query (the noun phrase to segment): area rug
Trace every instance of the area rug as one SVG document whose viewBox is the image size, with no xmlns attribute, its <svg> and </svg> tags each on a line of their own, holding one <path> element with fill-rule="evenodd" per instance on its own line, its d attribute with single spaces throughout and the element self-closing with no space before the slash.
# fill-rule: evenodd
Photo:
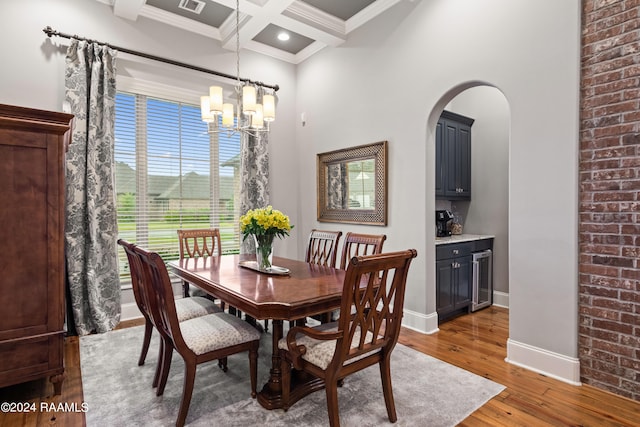
<svg viewBox="0 0 640 427">
<path fill-rule="evenodd" d="M 175 352 L 164 396 L 157 397 L 151 385 L 157 360 L 158 337 L 155 331 L 145 365 L 137 366 L 143 335 L 143 327 L 134 327 L 97 335 L 84 336 L 80 340 L 80 352 L 84 401 L 89 406 L 86 415 L 87 426 L 164 426 L 175 425 L 182 392 L 184 366 L 181 358 Z M 392 381 L 398 418 L 396 426 L 454 426 L 504 389 L 504 386 L 398 344 L 392 354 Z M 328 426 L 325 392 L 319 391 L 304 398 L 287 411 L 263 409 L 250 395 L 247 354 L 240 354 L 228 358 L 228 372 L 222 372 L 215 361 L 198 366 L 193 396 L 186 422 L 191 426 Z M 373 366 L 347 378 L 338 393 L 341 426 L 369 426 L 392 425 L 387 417 L 378 366 Z M 263 333 L 259 357 L 258 391 L 268 378 L 270 363 L 271 333 Z"/>
</svg>

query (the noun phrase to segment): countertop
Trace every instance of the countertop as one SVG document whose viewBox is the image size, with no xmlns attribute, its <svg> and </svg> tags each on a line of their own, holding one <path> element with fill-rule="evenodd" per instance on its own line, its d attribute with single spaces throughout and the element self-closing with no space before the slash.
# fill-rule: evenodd
<svg viewBox="0 0 640 427">
<path fill-rule="evenodd" d="M 492 235 L 462 234 L 460 235 L 454 235 L 447 237 L 436 237 L 436 245 L 465 242 L 478 240 L 489 239 L 496 237 Z"/>
</svg>

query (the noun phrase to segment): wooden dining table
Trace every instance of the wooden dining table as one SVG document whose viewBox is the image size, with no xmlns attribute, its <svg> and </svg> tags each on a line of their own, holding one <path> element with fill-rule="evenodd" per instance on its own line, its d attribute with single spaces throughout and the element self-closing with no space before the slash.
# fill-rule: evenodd
<svg viewBox="0 0 640 427">
<path fill-rule="evenodd" d="M 255 255 L 227 255 L 198 258 L 188 258 L 171 261 L 167 264 L 174 274 L 219 299 L 256 319 L 272 319 L 272 361 L 269 379 L 258 394 L 258 402 L 267 409 L 283 408 L 282 395 L 280 358 L 278 351 L 278 342 L 283 336 L 283 322 L 297 320 L 336 309 L 340 307 L 345 271 L 281 257 L 273 257 L 273 265 L 289 270 L 287 274 L 272 274 L 260 272 L 240 265 L 255 261 Z M 312 378 L 307 378 L 303 387 L 298 387 L 299 393 L 307 394 L 324 386 L 321 382 Z"/>
</svg>

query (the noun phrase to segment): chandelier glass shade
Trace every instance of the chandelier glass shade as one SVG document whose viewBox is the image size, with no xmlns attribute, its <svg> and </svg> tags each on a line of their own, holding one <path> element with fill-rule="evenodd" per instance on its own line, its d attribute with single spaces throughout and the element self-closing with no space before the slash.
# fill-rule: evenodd
<svg viewBox="0 0 640 427">
<path fill-rule="evenodd" d="M 210 86 L 209 95 L 201 96 L 200 103 L 202 120 L 208 124 L 209 132 L 241 132 L 252 133 L 268 131 L 270 122 L 275 121 L 275 96 L 271 94 L 262 94 L 261 102 L 257 102 L 257 91 L 255 86 L 250 84 L 244 84 L 235 88 L 239 96 L 235 106 L 231 103 L 225 103 L 223 97 L 223 88 L 219 86 Z"/>
<path fill-rule="evenodd" d="M 224 132 L 229 134 L 238 133 L 245 133 L 254 136 L 260 133 L 269 131 L 269 123 L 275 120 L 275 94 L 267 92 L 267 88 L 259 83 L 255 83 L 248 80 L 240 78 L 239 12 L 239 0 L 236 0 L 236 61 L 237 71 L 235 91 L 236 99 L 236 105 L 224 102 L 223 90 L 222 86 L 210 86 L 208 95 L 200 96 L 201 119 L 208 124 L 208 133 Z"/>
</svg>

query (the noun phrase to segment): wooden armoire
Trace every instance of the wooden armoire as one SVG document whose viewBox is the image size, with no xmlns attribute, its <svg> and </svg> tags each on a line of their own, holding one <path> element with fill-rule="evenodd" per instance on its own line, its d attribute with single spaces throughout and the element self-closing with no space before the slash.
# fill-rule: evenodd
<svg viewBox="0 0 640 427">
<path fill-rule="evenodd" d="M 3 258 L 0 265 L 0 387 L 16 384 L 48 376 L 54 386 L 54 394 L 60 394 L 64 375 L 63 351 L 65 304 L 65 268 L 64 245 L 65 204 L 64 165 L 65 153 L 71 137 L 72 115 L 0 104 L 0 248 Z"/>
</svg>

